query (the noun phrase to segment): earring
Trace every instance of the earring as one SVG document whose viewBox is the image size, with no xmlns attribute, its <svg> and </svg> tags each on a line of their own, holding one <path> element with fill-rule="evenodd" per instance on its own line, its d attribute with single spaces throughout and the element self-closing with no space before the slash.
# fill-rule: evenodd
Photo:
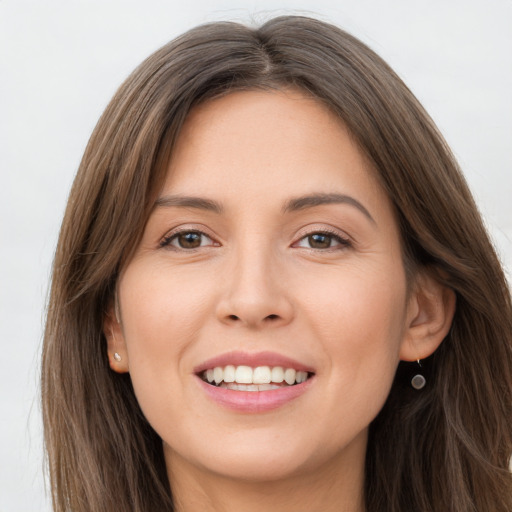
<svg viewBox="0 0 512 512">
<path fill-rule="evenodd" d="M 121 357 L 119 354 L 120 353 L 115 352 L 113 358 L 114 356 L 114 358 L 117 362 L 121 361 L 122 358 Z"/>
<path fill-rule="evenodd" d="M 420 390 L 425 387 L 426 383 L 426 379 L 421 373 L 417 373 L 411 380 L 411 384 L 414 389 L 419 390 Z M 419 359 L 418 358 L 417 362 L 420 367 L 421 367 L 421 363 Z"/>
</svg>

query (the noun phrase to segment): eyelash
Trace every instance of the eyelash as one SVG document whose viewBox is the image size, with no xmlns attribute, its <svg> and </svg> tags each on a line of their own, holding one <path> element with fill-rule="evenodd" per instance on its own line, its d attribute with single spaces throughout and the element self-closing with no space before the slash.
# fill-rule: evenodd
<svg viewBox="0 0 512 512">
<path fill-rule="evenodd" d="M 293 244 L 294 247 L 300 246 L 298 244 L 303 241 L 308 239 L 316 235 L 328 237 L 333 241 L 337 242 L 339 244 L 337 246 L 324 248 L 304 247 L 306 249 L 313 251 L 323 251 L 321 252 L 340 251 L 346 249 L 352 246 L 352 242 L 348 238 L 341 236 L 338 232 L 327 230 L 315 230 L 310 232 L 303 235 L 298 241 Z"/>
<path fill-rule="evenodd" d="M 291 247 L 302 247 L 311 251 L 317 251 L 326 252 L 343 250 L 352 246 L 352 243 L 349 239 L 342 236 L 337 232 L 326 230 L 315 230 L 304 234 L 298 241 L 293 243 Z M 197 229 L 181 229 L 168 235 L 163 238 L 159 245 L 163 248 L 165 247 L 179 251 L 194 251 L 206 246 L 220 246 L 219 242 L 216 242 L 208 235 L 202 231 Z M 329 238 L 331 242 L 334 241 L 339 245 L 331 246 L 325 248 L 305 247 L 298 244 L 316 235 L 321 235 Z M 181 236 L 190 234 L 199 235 L 202 239 L 200 245 L 196 247 L 185 247 L 173 245 L 173 242 Z M 211 244 L 203 245 L 204 238 L 204 237 L 211 241 Z"/>
<path fill-rule="evenodd" d="M 176 240 L 181 236 L 191 234 L 198 235 L 202 238 L 204 237 L 211 241 L 213 246 L 218 246 L 221 245 L 211 239 L 212 238 L 202 231 L 197 229 L 182 229 L 165 236 L 160 243 L 160 247 L 170 248 L 174 250 L 193 251 L 205 246 L 201 243 L 198 247 L 189 248 L 177 246 L 172 245 L 172 242 Z"/>
</svg>

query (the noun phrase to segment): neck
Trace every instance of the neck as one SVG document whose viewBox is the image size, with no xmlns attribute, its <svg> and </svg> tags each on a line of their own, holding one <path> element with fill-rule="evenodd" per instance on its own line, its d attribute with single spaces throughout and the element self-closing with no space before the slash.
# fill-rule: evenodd
<svg viewBox="0 0 512 512">
<path fill-rule="evenodd" d="M 295 512 L 299 510 L 321 510 L 325 512 L 364 512 L 364 448 L 362 457 L 344 457 L 341 461 L 336 458 L 316 468 L 310 468 L 280 479 L 252 481 L 228 477 L 191 464 L 175 452 L 170 453 L 167 445 L 165 452 L 170 483 L 177 512 L 194 512 L 198 510 L 205 512 L 254 512 L 264 510 L 268 512 Z"/>
</svg>

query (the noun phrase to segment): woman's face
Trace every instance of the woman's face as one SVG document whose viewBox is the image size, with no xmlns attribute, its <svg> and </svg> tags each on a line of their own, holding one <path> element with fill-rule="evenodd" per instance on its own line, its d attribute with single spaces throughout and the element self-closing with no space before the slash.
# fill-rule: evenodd
<svg viewBox="0 0 512 512">
<path fill-rule="evenodd" d="M 274 479 L 324 469 L 339 470 L 343 465 L 362 470 L 368 426 L 385 403 L 413 315 L 407 296 L 399 233 L 390 202 L 373 175 L 367 162 L 339 120 L 319 103 L 294 90 L 283 92 L 245 91 L 207 102 L 193 110 L 181 131 L 165 183 L 134 255 L 121 274 L 119 285 L 120 326 L 114 323 L 116 342 L 143 412 L 164 443 L 165 458 L 171 471 L 185 465 L 207 473 L 252 480 Z"/>
</svg>

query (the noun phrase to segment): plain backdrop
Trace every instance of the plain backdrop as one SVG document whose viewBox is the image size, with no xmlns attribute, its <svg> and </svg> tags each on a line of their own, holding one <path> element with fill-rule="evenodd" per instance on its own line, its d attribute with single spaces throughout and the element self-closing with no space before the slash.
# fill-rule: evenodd
<svg viewBox="0 0 512 512">
<path fill-rule="evenodd" d="M 458 157 L 511 278 L 512 261 L 512 0 L 301 0 L 243 1 L 89 0 L 0 0 L 0 291 L 0 512 L 50 511 L 44 488 L 42 439 L 38 390 L 41 338 L 51 262 L 68 191 L 88 139 L 97 120 L 119 84 L 143 58 L 185 30 L 203 22 L 226 19 L 257 24 L 277 14 L 294 13 L 312 15 L 337 24 L 362 39 L 389 62 L 426 107 Z"/>
</svg>

